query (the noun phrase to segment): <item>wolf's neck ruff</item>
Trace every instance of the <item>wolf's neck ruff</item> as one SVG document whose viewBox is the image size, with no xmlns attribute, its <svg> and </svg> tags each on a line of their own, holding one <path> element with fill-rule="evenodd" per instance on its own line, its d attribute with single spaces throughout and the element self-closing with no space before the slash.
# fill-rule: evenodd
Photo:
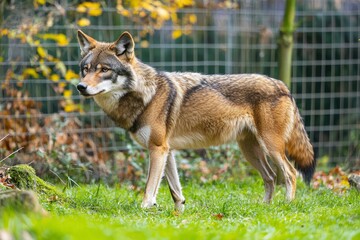
<svg viewBox="0 0 360 240">
<path fill-rule="evenodd" d="M 122 93 L 118 95 L 115 93 L 108 93 L 93 97 L 96 102 L 111 119 L 120 127 L 124 129 L 129 130 L 134 126 L 136 120 L 143 111 L 145 107 L 144 102 L 142 97 L 135 92 L 130 92 L 126 93 Z"/>
</svg>

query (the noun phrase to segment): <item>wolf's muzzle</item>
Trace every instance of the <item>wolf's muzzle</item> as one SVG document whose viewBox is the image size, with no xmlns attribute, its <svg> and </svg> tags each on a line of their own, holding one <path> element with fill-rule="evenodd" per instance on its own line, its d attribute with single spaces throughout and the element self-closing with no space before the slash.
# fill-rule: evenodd
<svg viewBox="0 0 360 240">
<path fill-rule="evenodd" d="M 85 93 L 86 89 L 87 89 L 87 85 L 83 83 L 80 82 L 77 86 L 78 91 L 81 93 Z"/>
</svg>

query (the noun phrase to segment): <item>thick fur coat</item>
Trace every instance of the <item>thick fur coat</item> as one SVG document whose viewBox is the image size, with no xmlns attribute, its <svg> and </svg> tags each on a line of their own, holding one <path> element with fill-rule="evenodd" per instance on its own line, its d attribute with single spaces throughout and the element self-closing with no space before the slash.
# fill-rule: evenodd
<svg viewBox="0 0 360 240">
<path fill-rule="evenodd" d="M 296 170 L 286 157 L 289 156 L 294 162 L 296 167 L 303 175 L 306 182 L 310 181 L 315 169 L 313 149 L 305 130 L 297 107 L 287 87 L 280 81 L 266 76 L 255 74 L 215 75 L 204 75 L 196 73 L 161 72 L 135 58 L 133 37 L 127 32 L 123 33 L 118 40 L 112 43 L 102 43 L 79 31 L 78 36 L 82 57 L 80 62 L 81 80 L 77 87 L 80 93 L 87 97 L 93 97 L 96 102 L 117 125 L 129 131 L 134 140 L 150 151 L 150 160 L 148 177 L 142 207 L 147 208 L 156 204 L 156 195 L 164 172 L 168 181 L 176 209 L 183 210 L 185 201 L 182 193 L 172 149 L 204 148 L 234 141 L 238 143 L 246 159 L 260 172 L 265 184 L 265 194 L 264 201 L 271 202 L 277 175 L 285 183 L 287 199 L 294 200 L 296 187 Z M 268 163 L 268 159 L 274 162 L 272 166 Z"/>
</svg>

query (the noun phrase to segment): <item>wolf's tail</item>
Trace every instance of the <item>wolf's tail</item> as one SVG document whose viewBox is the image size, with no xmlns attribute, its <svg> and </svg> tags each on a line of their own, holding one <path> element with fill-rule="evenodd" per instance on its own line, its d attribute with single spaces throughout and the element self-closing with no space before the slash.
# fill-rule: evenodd
<svg viewBox="0 0 360 240">
<path fill-rule="evenodd" d="M 295 161 L 295 167 L 302 175 L 305 182 L 309 185 L 315 171 L 316 164 L 316 160 L 314 157 L 314 152 L 308 136 L 305 130 L 304 124 L 300 115 L 294 99 L 292 99 L 294 107 L 294 116 L 293 129 L 288 140 L 286 144 L 286 149 L 288 154 L 291 159 Z"/>
</svg>

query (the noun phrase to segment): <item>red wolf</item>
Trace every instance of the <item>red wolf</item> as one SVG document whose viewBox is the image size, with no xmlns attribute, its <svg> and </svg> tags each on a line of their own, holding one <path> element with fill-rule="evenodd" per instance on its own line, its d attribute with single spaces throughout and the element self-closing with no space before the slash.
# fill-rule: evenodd
<svg viewBox="0 0 360 240">
<path fill-rule="evenodd" d="M 174 157 L 173 150 L 190 148 L 195 149 L 236 141 L 245 157 L 262 176 L 265 187 L 264 202 L 271 202 L 277 175 L 285 183 L 287 200 L 294 200 L 296 187 L 296 169 L 302 173 L 305 181 L 309 184 L 315 169 L 315 164 L 313 149 L 306 132 L 297 107 L 288 89 L 281 81 L 265 76 L 256 74 L 204 75 L 196 73 L 161 72 L 135 58 L 133 37 L 126 31 L 115 42 L 109 43 L 99 42 L 79 30 L 78 35 L 82 58 L 80 62 L 81 81 L 76 87 L 83 96 L 91 97 L 118 126 L 130 132 L 133 139 L 150 152 L 150 162 L 144 198 L 141 207 L 148 208 L 156 205 L 156 196 L 164 172 L 177 210 L 183 211 L 185 200 L 182 192 Z M 287 156 L 295 162 L 295 169 L 289 161 Z M 272 160 L 273 166 L 269 165 L 268 159 Z"/>
</svg>

